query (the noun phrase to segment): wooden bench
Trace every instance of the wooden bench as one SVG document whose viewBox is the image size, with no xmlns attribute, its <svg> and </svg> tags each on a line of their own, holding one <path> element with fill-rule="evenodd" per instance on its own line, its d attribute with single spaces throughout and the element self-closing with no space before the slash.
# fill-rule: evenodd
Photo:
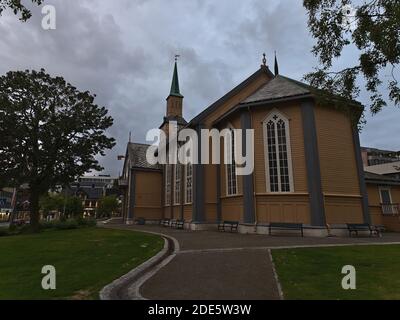
<svg viewBox="0 0 400 320">
<path fill-rule="evenodd" d="M 304 235 L 303 224 L 297 223 L 280 223 L 274 222 L 269 224 L 269 234 L 272 235 L 272 231 L 273 229 L 280 230 L 296 230 L 301 232 L 301 236 L 304 237 Z"/>
<path fill-rule="evenodd" d="M 165 227 L 171 226 L 170 225 L 170 219 L 164 219 L 162 220 L 161 221 L 161 225 Z"/>
<path fill-rule="evenodd" d="M 170 222 L 170 227 L 172 228 L 176 228 L 177 222 L 177 220 L 175 219 L 171 219 Z"/>
<path fill-rule="evenodd" d="M 136 224 L 139 225 L 144 225 L 146 224 L 146 220 L 143 218 L 137 218 L 135 221 Z"/>
<path fill-rule="evenodd" d="M 239 222 L 237 221 L 224 221 L 218 225 L 218 231 L 221 231 L 226 232 L 226 229 L 230 229 L 230 232 L 237 232 L 238 230 Z"/>
<path fill-rule="evenodd" d="M 349 232 L 349 236 L 351 237 L 353 233 L 354 233 L 357 237 L 359 232 L 366 231 L 370 233 L 370 237 L 375 236 L 373 235 L 380 236 L 381 234 L 381 229 L 370 225 L 371 224 L 364 223 L 366 224 L 347 224 L 347 228 Z"/>
<path fill-rule="evenodd" d="M 176 220 L 176 229 L 184 229 L 184 227 L 185 221 L 183 220 Z"/>
</svg>

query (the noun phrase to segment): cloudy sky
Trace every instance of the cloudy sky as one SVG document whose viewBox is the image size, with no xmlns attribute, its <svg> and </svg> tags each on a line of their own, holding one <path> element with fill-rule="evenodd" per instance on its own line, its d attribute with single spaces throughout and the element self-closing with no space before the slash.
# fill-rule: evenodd
<svg viewBox="0 0 400 320">
<path fill-rule="evenodd" d="M 108 133 L 117 139 L 117 146 L 101 160 L 106 173 L 117 175 L 121 169 L 122 164 L 116 160 L 117 154 L 123 154 L 131 130 L 134 142 L 144 142 L 147 130 L 158 127 L 165 112 L 165 99 L 169 92 L 173 68 L 173 54 L 180 54 L 179 69 L 181 91 L 185 97 L 184 104 L 184 117 L 189 120 L 259 68 L 263 51 L 267 54 L 269 64 L 272 65 L 274 49 L 278 52 L 280 73 L 299 80 L 318 63 L 310 52 L 314 42 L 308 33 L 306 12 L 301 5 L 302 1 L 284 0 L 217 0 L 79 0 L 74 1 L 56 0 L 45 0 L 46 4 L 53 4 L 57 11 L 57 29 L 45 31 L 41 26 L 42 15 L 39 7 L 33 10 L 33 16 L 27 23 L 22 23 L 10 12 L 5 12 L 0 19 L 0 75 L 10 70 L 37 69 L 44 67 L 51 75 L 60 75 L 80 89 L 97 93 L 97 103 L 107 107 L 114 119 L 114 125 Z M 399 128 L 400 110 L 394 107 L 389 107 L 373 118 L 367 111 L 367 124 L 361 135 L 361 143 L 366 146 L 400 150 Z M 339 63 L 344 65 L 357 59 L 355 52 L 347 50 Z M 359 100 L 368 103 L 363 94 Z"/>
</svg>

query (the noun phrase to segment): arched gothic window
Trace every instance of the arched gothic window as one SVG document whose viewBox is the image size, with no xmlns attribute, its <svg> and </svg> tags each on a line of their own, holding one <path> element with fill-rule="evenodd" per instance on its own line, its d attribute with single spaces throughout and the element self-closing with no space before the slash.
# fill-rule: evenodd
<svg viewBox="0 0 400 320">
<path fill-rule="evenodd" d="M 238 193 L 237 180 L 236 170 L 235 155 L 235 139 L 234 134 L 235 134 L 234 130 L 231 126 L 229 129 L 230 130 L 230 134 L 229 136 L 230 140 L 229 149 L 227 150 L 231 155 L 232 159 L 231 164 L 227 164 L 226 167 L 227 190 L 227 195 L 230 196 L 239 194 Z"/>
<path fill-rule="evenodd" d="M 275 110 L 263 121 L 264 131 L 265 159 L 266 167 L 267 192 L 282 193 L 294 192 L 293 181 L 293 177 L 290 140 L 289 123 L 288 119 L 276 110 Z"/>
</svg>

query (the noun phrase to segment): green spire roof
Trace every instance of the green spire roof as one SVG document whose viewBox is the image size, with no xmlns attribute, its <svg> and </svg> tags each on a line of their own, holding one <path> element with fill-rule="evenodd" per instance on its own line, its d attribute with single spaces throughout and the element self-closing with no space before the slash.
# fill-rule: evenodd
<svg viewBox="0 0 400 320">
<path fill-rule="evenodd" d="M 183 97 L 180 92 L 179 86 L 179 82 L 177 66 L 177 62 L 175 62 L 175 64 L 173 76 L 172 83 L 171 87 L 170 96 Z"/>
</svg>

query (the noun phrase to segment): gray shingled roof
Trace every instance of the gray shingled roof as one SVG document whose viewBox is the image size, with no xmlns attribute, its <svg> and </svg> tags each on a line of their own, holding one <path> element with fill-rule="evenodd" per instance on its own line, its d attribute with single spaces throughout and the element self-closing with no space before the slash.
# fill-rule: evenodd
<svg viewBox="0 0 400 320">
<path fill-rule="evenodd" d="M 128 155 L 131 162 L 131 167 L 139 168 L 156 170 L 160 170 L 162 166 L 158 165 L 152 165 L 147 162 L 146 156 L 147 150 L 150 145 L 135 143 L 130 143 L 128 147 L 128 149 L 129 155 Z"/>
<path fill-rule="evenodd" d="M 366 182 L 368 183 L 375 184 L 398 185 L 400 185 L 400 179 L 398 179 L 391 177 L 383 175 L 372 173 L 365 171 L 364 173 Z"/>
<path fill-rule="evenodd" d="M 278 75 L 259 89 L 257 91 L 242 102 L 244 104 L 275 99 L 291 97 L 306 95 L 311 93 L 307 86 L 285 77 Z"/>
</svg>

